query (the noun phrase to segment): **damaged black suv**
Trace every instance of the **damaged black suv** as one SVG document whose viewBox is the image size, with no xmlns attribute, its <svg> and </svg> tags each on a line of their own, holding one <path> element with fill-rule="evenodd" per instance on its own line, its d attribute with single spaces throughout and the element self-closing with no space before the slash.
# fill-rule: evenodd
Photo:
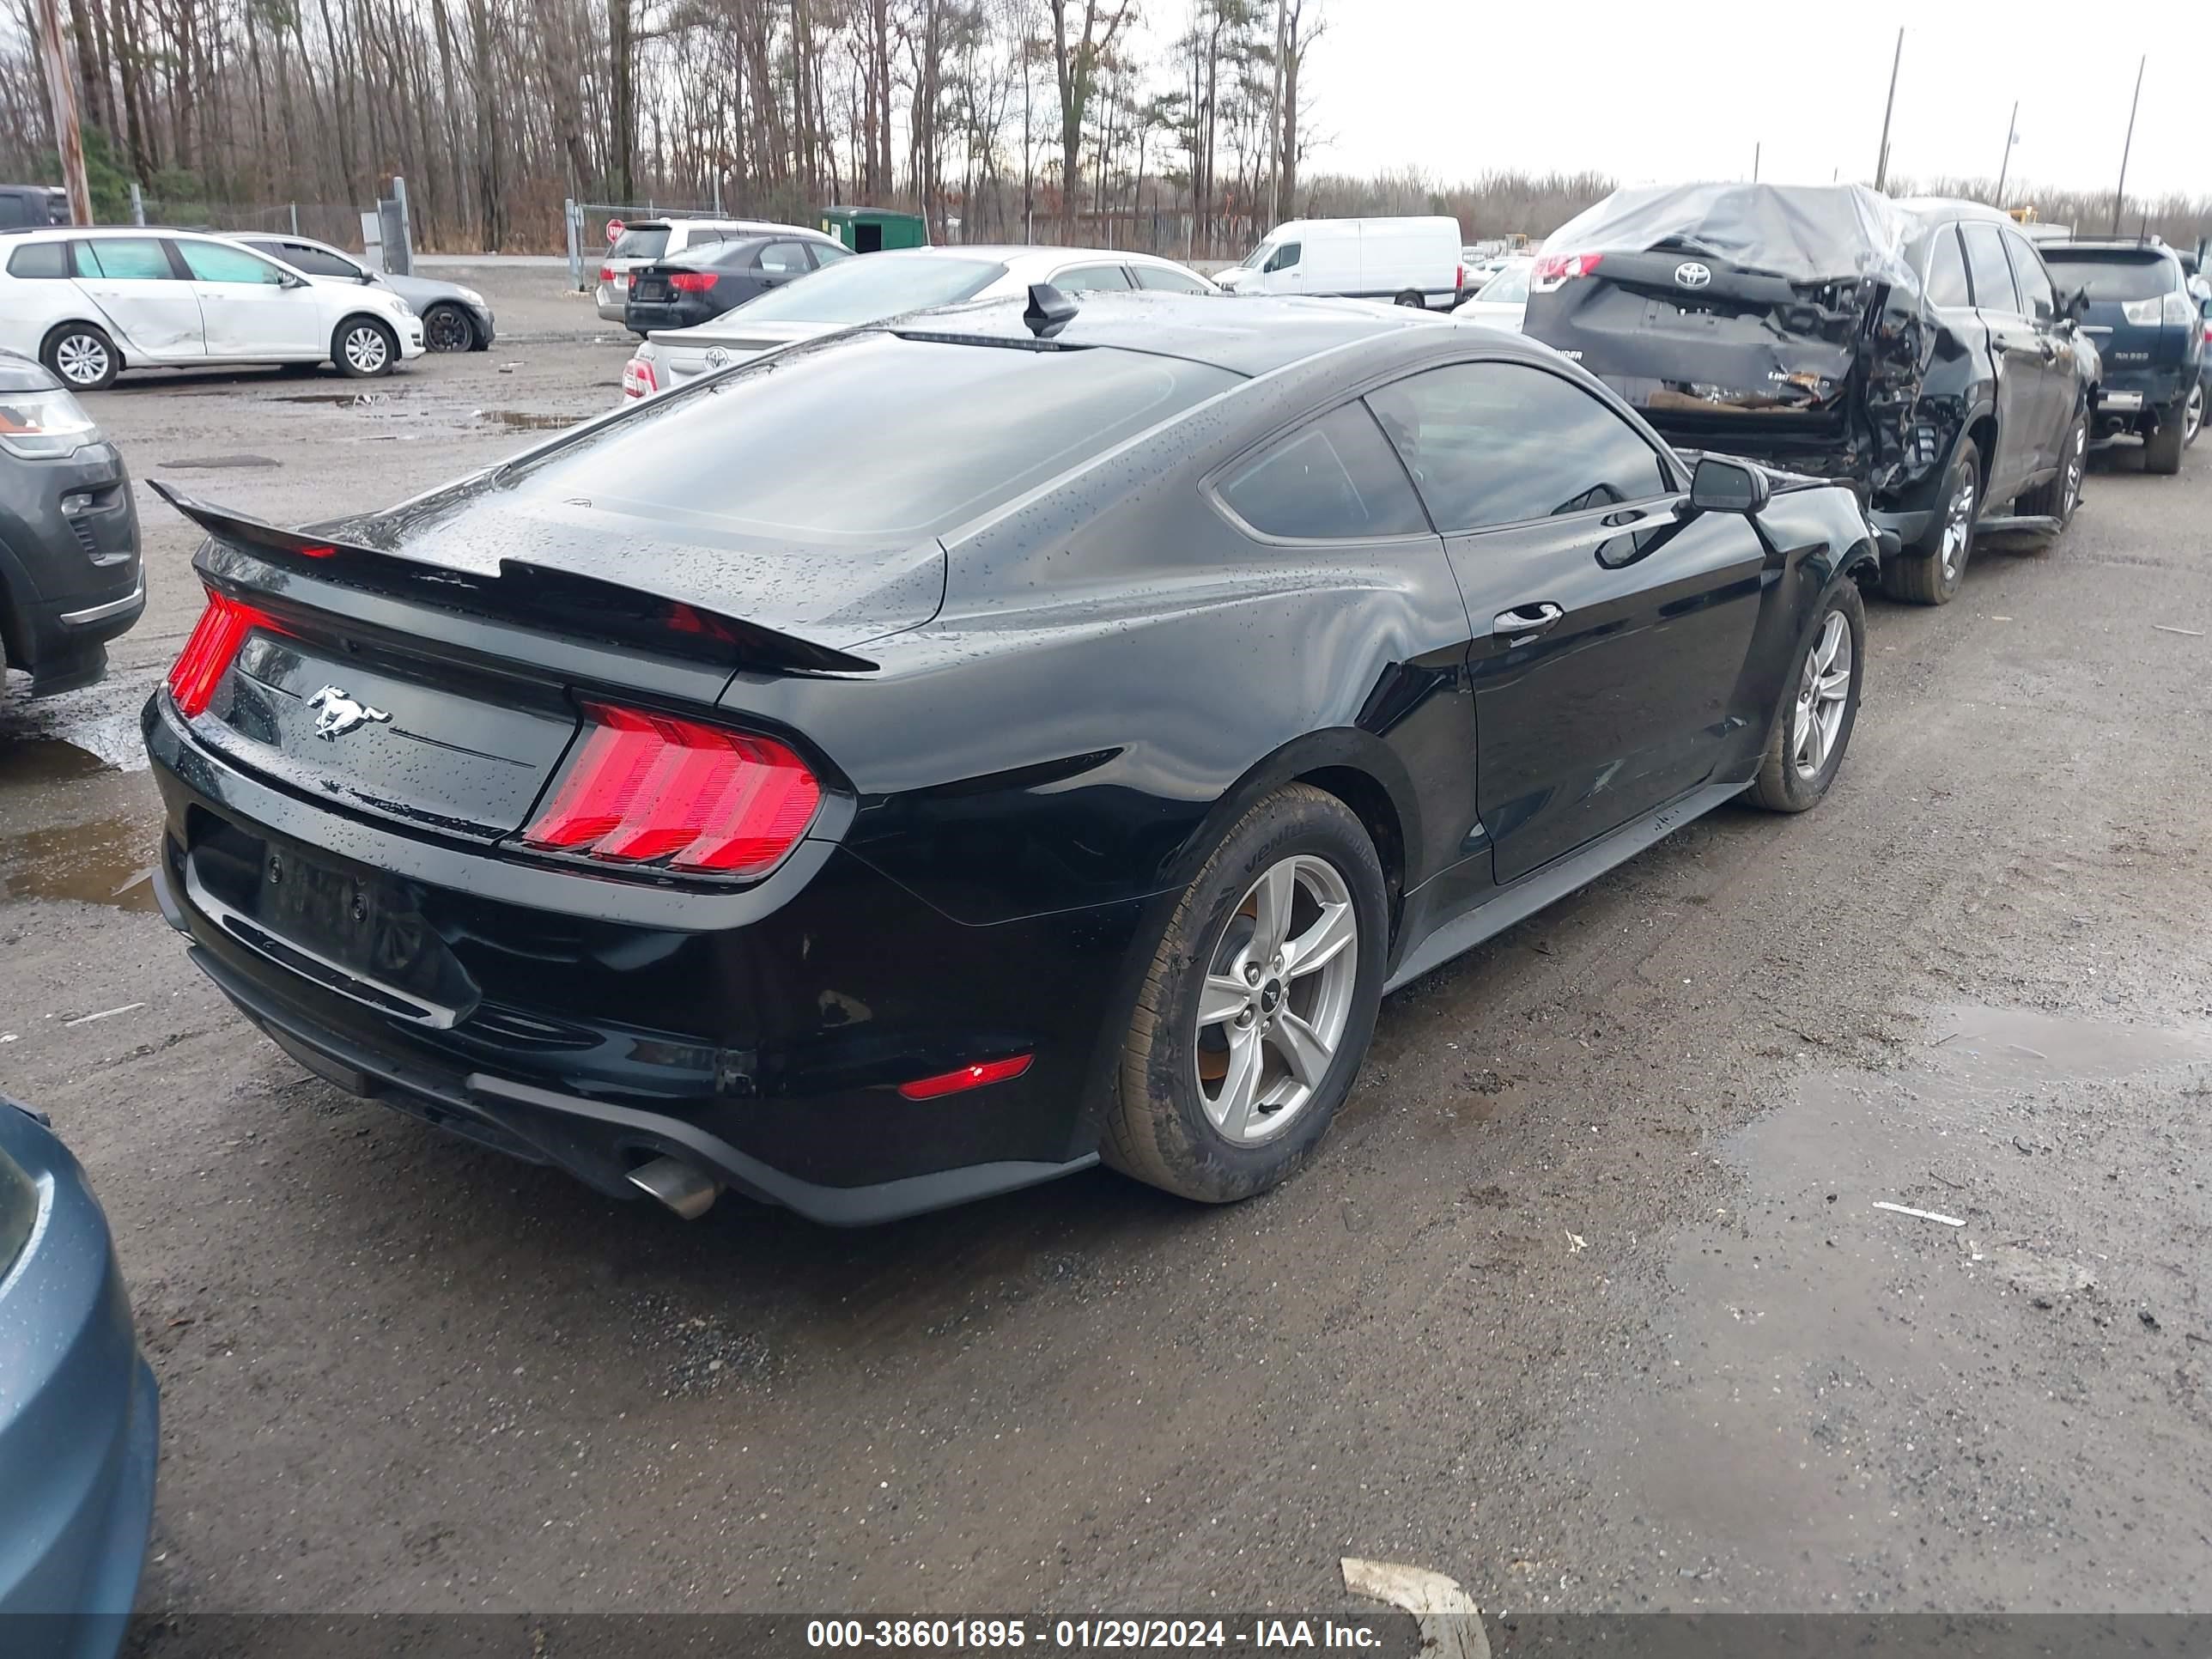
<svg viewBox="0 0 2212 1659">
<path fill-rule="evenodd" d="M 1882 541 L 1882 588 L 1893 598 L 1942 605 L 1956 593 L 1977 536 L 1993 530 L 2062 532 L 2079 501 L 2099 358 L 2079 327 L 2079 295 L 2060 296 L 2033 245 L 2005 215 L 1972 202 L 1896 201 L 1863 187 L 1710 184 L 1620 190 L 1547 238 L 1534 272 L 1524 330 L 1607 380 L 1676 445 L 1750 455 L 1770 465 L 1854 483 Z"/>
</svg>

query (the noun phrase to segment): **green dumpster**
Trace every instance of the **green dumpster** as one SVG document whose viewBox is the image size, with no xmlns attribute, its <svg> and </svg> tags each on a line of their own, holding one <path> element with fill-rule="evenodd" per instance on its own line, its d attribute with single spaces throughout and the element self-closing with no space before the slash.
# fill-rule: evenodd
<svg viewBox="0 0 2212 1659">
<path fill-rule="evenodd" d="M 830 207 L 821 210 L 821 230 L 842 240 L 849 249 L 860 253 L 928 246 L 927 222 L 920 216 L 896 211 L 863 207 Z"/>
</svg>

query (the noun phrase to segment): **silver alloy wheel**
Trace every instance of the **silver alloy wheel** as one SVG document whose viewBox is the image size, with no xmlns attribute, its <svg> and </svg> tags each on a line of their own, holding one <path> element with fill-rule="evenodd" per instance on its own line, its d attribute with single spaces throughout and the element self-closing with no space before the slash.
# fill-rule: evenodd
<svg viewBox="0 0 2212 1659">
<path fill-rule="evenodd" d="M 1942 569 L 1947 584 L 1958 579 L 1972 534 L 1976 493 L 1976 483 L 1970 477 L 1961 482 L 1947 507 L 1941 548 Z"/>
<path fill-rule="evenodd" d="M 363 323 L 348 330 L 342 346 L 348 364 L 362 374 L 374 374 L 384 367 L 388 358 L 389 348 L 384 333 L 376 325 Z"/>
<path fill-rule="evenodd" d="M 63 378 L 77 386 L 95 386 L 107 375 L 110 359 L 107 348 L 95 337 L 87 334 L 70 334 L 58 342 L 55 349 L 55 365 Z"/>
<path fill-rule="evenodd" d="M 2201 377 L 2191 391 L 2186 402 L 2184 418 L 2184 447 L 2193 443 L 2200 432 L 2203 419 L 2205 398 L 2203 381 Z"/>
<path fill-rule="evenodd" d="M 2070 517 L 2078 503 L 2085 471 L 2087 434 L 2086 424 L 2077 424 L 2073 432 L 2066 464 L 2065 483 L 2061 513 L 2062 520 Z"/>
<path fill-rule="evenodd" d="M 1234 1145 L 1253 1146 L 1280 1135 L 1312 1102 L 1331 1066 L 1350 1018 L 1358 971 L 1358 922 L 1347 883 L 1334 866 L 1318 856 L 1298 854 L 1282 860 L 1259 876 L 1231 917 L 1212 953 L 1199 1001 L 1194 1060 L 1201 1106 L 1215 1128 Z"/>
<path fill-rule="evenodd" d="M 1828 613 L 1819 637 L 1806 658 L 1792 725 L 1792 761 L 1801 779 L 1816 780 L 1833 752 L 1848 707 L 1852 671 L 1852 643 L 1849 623 L 1840 610 Z"/>
</svg>

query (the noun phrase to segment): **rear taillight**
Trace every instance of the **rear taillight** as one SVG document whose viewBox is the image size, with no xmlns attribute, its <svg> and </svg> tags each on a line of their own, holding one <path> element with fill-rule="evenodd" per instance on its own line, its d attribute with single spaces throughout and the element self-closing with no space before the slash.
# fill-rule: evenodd
<svg viewBox="0 0 2212 1659">
<path fill-rule="evenodd" d="M 169 673 L 167 685 L 179 712 L 189 720 L 206 711 L 216 688 L 249 635 L 257 628 L 271 633 L 286 631 L 276 620 L 259 610 L 210 590 L 207 606 Z"/>
<path fill-rule="evenodd" d="M 617 274 L 611 266 L 601 266 L 599 275 L 599 280 L 604 283 L 611 283 L 617 280 Z"/>
<path fill-rule="evenodd" d="M 635 357 L 623 368 L 623 396 L 629 398 L 638 398 L 650 396 L 658 390 L 656 376 L 650 361 Z"/>
<path fill-rule="evenodd" d="M 779 863 L 802 837 L 820 804 L 820 785 L 799 757 L 780 742 L 677 718 L 603 705 L 586 705 L 586 731 L 544 811 L 523 833 L 526 844 L 537 849 L 575 854 L 610 863 L 716 875 L 758 876 Z"/>
<path fill-rule="evenodd" d="M 1603 255 L 1595 253 L 1541 255 L 1536 260 L 1531 273 L 1531 287 L 1533 291 L 1547 292 L 1554 290 L 1567 281 L 1588 276 L 1600 267 Z"/>
<path fill-rule="evenodd" d="M 681 272 L 672 274 L 669 278 L 670 286 L 677 291 L 690 293 L 703 292 L 712 289 L 719 279 L 715 274 L 702 272 Z"/>
<path fill-rule="evenodd" d="M 1462 264 L 1455 268 L 1455 290 L 1464 290 L 1468 285 L 1466 267 Z"/>
</svg>

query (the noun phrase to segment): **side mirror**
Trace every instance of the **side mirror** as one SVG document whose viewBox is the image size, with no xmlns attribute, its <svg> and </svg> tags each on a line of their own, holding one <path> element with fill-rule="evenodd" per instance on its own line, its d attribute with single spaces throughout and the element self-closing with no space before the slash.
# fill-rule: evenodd
<svg viewBox="0 0 2212 1659">
<path fill-rule="evenodd" d="M 296 289 L 309 287 L 310 283 L 303 277 L 286 273 L 280 276 L 280 287 L 289 289 Z"/>
<path fill-rule="evenodd" d="M 2088 313 L 2089 298 L 2086 285 L 2075 290 L 2063 300 L 2061 313 L 2069 319 L 2078 322 Z"/>
<path fill-rule="evenodd" d="M 1750 514 L 1765 507 L 1771 497 L 1771 485 L 1764 471 L 1747 463 L 1709 455 L 1699 459 L 1694 471 L 1690 499 L 1691 507 L 1701 511 Z"/>
</svg>

